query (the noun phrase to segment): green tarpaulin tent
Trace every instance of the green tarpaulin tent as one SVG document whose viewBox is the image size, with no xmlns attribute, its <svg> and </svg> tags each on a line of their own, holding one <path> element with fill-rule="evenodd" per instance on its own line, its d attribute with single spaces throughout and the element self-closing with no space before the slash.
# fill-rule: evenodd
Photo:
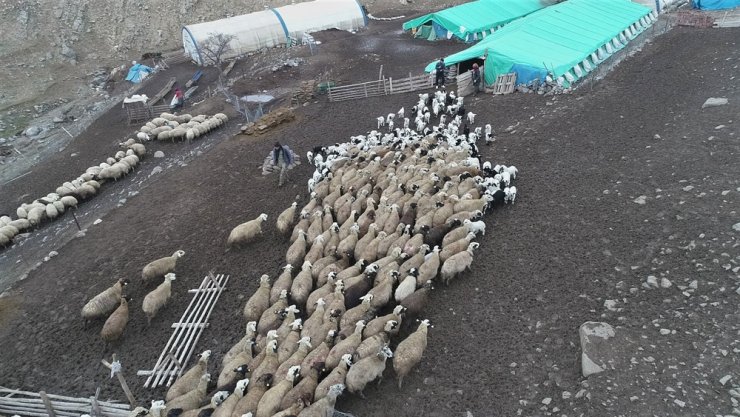
<svg viewBox="0 0 740 417">
<path fill-rule="evenodd" d="M 591 70 L 610 55 L 618 50 L 654 22 L 656 16 L 650 9 L 627 0 L 568 0 L 562 3 L 548 7 L 509 24 L 474 46 L 445 58 L 445 62 L 448 66 L 473 59 L 485 57 L 484 79 L 487 85 L 494 83 L 498 75 L 513 72 L 517 72 L 517 84 L 526 83 L 536 78 L 543 80 L 548 73 L 564 85 L 568 86 Z M 435 63 L 431 63 L 424 69 L 428 72 L 433 72 Z"/>
<path fill-rule="evenodd" d="M 498 28 L 510 22 L 540 9 L 552 3 L 552 0 L 479 0 L 446 9 L 417 18 L 404 23 L 402 28 L 406 31 L 415 31 L 415 36 L 429 40 L 444 39 L 455 37 L 466 42 L 473 42 L 484 38 Z"/>
</svg>

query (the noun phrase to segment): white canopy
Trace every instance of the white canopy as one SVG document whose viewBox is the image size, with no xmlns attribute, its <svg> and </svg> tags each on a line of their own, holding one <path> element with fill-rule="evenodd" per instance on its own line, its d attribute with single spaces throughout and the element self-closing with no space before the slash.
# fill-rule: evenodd
<svg viewBox="0 0 740 417">
<path fill-rule="evenodd" d="M 315 0 L 214 21 L 184 26 L 182 31 L 184 51 L 197 63 L 204 64 L 207 59 L 202 52 L 202 47 L 208 38 L 215 34 L 231 35 L 235 38 L 229 43 L 230 48 L 221 58 L 225 59 L 264 48 L 289 44 L 291 38 L 299 42 L 303 34 L 333 28 L 344 30 L 356 30 L 367 25 L 367 19 L 362 8 L 357 0 Z"/>
</svg>

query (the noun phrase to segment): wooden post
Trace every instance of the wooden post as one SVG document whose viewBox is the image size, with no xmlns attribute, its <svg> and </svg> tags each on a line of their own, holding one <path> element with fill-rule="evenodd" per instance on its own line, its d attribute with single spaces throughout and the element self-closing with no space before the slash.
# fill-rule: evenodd
<svg viewBox="0 0 740 417">
<path fill-rule="evenodd" d="M 40 391 L 39 394 L 44 404 L 49 417 L 56 417 L 56 414 L 48 397 L 45 391 Z"/>
<path fill-rule="evenodd" d="M 136 407 L 136 402 L 134 397 L 126 382 L 124 377 L 122 374 L 122 367 L 121 370 L 113 372 L 117 378 L 129 402 L 132 409 Z M 112 362 L 110 363 L 102 359 L 101 362 L 107 369 L 112 369 L 113 363 L 117 362 L 116 354 L 114 353 L 112 356 Z"/>
<path fill-rule="evenodd" d="M 104 417 L 101 409 L 97 399 L 98 399 L 100 392 L 100 387 L 97 387 L 96 391 L 95 396 L 90 398 L 93 417 Z"/>
<path fill-rule="evenodd" d="M 383 65 L 381 64 L 379 72 L 379 78 L 378 78 L 379 80 L 382 79 L 383 69 Z"/>
<path fill-rule="evenodd" d="M 390 89 L 390 93 L 393 94 L 393 82 L 392 77 L 389 77 L 389 83 Z"/>
</svg>

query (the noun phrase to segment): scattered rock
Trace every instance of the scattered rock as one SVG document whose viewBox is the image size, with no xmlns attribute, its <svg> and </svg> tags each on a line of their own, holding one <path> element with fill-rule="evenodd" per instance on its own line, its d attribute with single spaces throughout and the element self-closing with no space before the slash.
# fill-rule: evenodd
<svg viewBox="0 0 740 417">
<path fill-rule="evenodd" d="M 157 166 L 153 168 L 150 175 L 155 175 L 162 172 L 163 170 L 164 169 L 160 166 Z"/>
<path fill-rule="evenodd" d="M 545 405 L 549 405 L 552 401 L 552 398 L 548 397 L 544 398 L 541 402 Z"/>
<path fill-rule="evenodd" d="M 29 137 L 33 137 L 39 135 L 42 131 L 41 127 L 35 126 L 30 126 L 22 133 L 25 135 Z"/>
<path fill-rule="evenodd" d="M 97 225 L 103 222 L 102 221 L 101 219 L 96 219 L 93 223 L 93 225 Z"/>
<path fill-rule="evenodd" d="M 633 200 L 634 204 L 635 203 L 642 205 L 646 204 L 646 198 L 648 198 L 644 195 L 642 195 Z"/>
<path fill-rule="evenodd" d="M 655 276 L 651 275 L 649 276 L 648 276 L 646 281 L 649 286 L 656 288 L 659 286 L 658 283 L 657 279 Z"/>
<path fill-rule="evenodd" d="M 682 408 L 685 406 L 685 402 L 677 399 L 673 399 L 675 400 L 673 402 L 677 405 Z"/>
<path fill-rule="evenodd" d="M 57 116 L 52 119 L 53 123 L 63 123 L 64 121 L 65 120 Z"/>
<path fill-rule="evenodd" d="M 726 127 L 725 125 L 719 125 L 714 128 L 716 130 L 720 130 Z"/>
<path fill-rule="evenodd" d="M 732 229 L 736 231 L 740 231 L 740 222 L 735 224 L 732 227 Z"/>
<path fill-rule="evenodd" d="M 694 189 L 694 186 L 688 185 L 690 186 L 683 187 L 683 191 L 687 191 L 686 192 L 690 191 Z"/>
<path fill-rule="evenodd" d="M 728 104 L 728 99 L 726 98 L 708 98 L 701 107 L 703 108 L 720 106 Z"/>
<path fill-rule="evenodd" d="M 165 156 L 163 152 L 161 151 L 156 151 L 153 156 L 155 157 L 153 158 L 163 158 Z"/>
<path fill-rule="evenodd" d="M 613 300 L 605 300 L 604 305 L 605 308 L 611 311 L 616 311 L 619 309 L 615 306 L 617 306 L 617 301 Z"/>
<path fill-rule="evenodd" d="M 585 322 L 580 326 L 579 330 L 582 352 L 582 373 L 585 378 L 593 374 L 602 372 L 606 369 L 610 360 L 608 340 L 614 337 L 616 333 L 613 328 L 609 324 L 601 322 Z"/>
<path fill-rule="evenodd" d="M 654 139 L 658 140 L 662 138 L 661 137 L 659 134 L 655 134 L 654 137 Z"/>
<path fill-rule="evenodd" d="M 671 334 L 671 330 L 663 328 L 660 329 L 660 334 L 663 335 L 667 335 Z"/>
<path fill-rule="evenodd" d="M 662 288 L 670 288 L 672 285 L 671 281 L 664 277 L 662 279 L 661 277 L 660 286 Z"/>
<path fill-rule="evenodd" d="M 732 376 L 730 375 L 725 375 L 718 381 L 724 386 L 731 378 L 732 380 Z"/>
<path fill-rule="evenodd" d="M 77 157 L 79 154 L 75 152 L 75 153 L 70 154 L 70 157 Z"/>
<path fill-rule="evenodd" d="M 58 255 L 58 252 L 56 251 L 51 251 L 48 255 L 49 258 L 52 258 Z"/>
</svg>

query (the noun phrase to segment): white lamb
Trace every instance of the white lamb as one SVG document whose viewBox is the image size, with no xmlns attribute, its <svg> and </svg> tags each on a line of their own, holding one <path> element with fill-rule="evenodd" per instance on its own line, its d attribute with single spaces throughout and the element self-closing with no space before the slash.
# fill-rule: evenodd
<svg viewBox="0 0 740 417">
<path fill-rule="evenodd" d="M 385 118 L 381 116 L 380 115 L 377 119 L 378 129 L 379 129 L 384 126 L 385 126 Z"/>
<path fill-rule="evenodd" d="M 469 124 L 474 124 L 475 120 L 475 116 L 477 115 L 472 112 L 468 112 L 467 117 L 467 119 Z"/>
<path fill-rule="evenodd" d="M 387 116 L 386 121 L 387 124 L 390 124 L 395 118 L 395 114 L 391 113 L 390 112 Z"/>
<path fill-rule="evenodd" d="M 512 187 L 506 187 L 504 190 L 505 197 L 504 200 L 505 202 L 514 203 L 516 196 L 516 194 L 517 190 L 515 186 L 510 186 Z"/>
</svg>

